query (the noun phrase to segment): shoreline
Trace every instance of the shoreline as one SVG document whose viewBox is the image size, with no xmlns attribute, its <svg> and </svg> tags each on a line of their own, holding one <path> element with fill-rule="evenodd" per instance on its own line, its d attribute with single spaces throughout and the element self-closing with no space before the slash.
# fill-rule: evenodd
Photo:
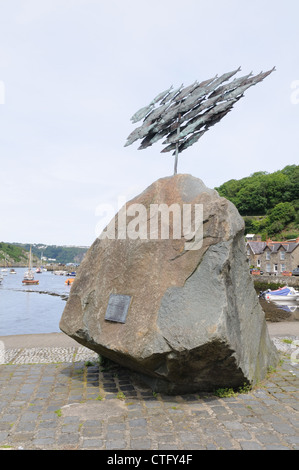
<svg viewBox="0 0 299 470">
<path fill-rule="evenodd" d="M 2 342 L 7 349 L 26 348 L 32 348 L 37 347 L 41 348 L 45 347 L 78 347 L 79 343 L 62 332 L 55 332 L 51 333 L 23 334 L 0 336 L 0 342 Z M 267 324 L 268 330 L 270 337 L 292 336 L 299 337 L 299 321 L 285 322 L 266 322 Z"/>
<path fill-rule="evenodd" d="M 8 349 L 29 348 L 47 348 L 51 347 L 55 348 L 60 347 L 78 347 L 79 343 L 73 339 L 62 332 L 55 332 L 51 333 L 25 334 L 8 335 L 6 336 L 0 336 L 0 342 L 3 342 L 4 346 Z"/>
</svg>

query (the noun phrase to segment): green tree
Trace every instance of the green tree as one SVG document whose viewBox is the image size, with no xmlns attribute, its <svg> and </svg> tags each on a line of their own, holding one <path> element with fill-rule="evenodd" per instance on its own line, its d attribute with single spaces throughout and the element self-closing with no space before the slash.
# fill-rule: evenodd
<svg viewBox="0 0 299 470">
<path fill-rule="evenodd" d="M 241 215 L 254 215 L 265 214 L 266 211 L 267 201 L 266 197 L 264 196 L 259 183 L 253 182 L 249 183 L 241 189 L 235 199 L 235 203 Z"/>
<path fill-rule="evenodd" d="M 268 216 L 269 222 L 268 231 L 270 235 L 280 232 L 284 227 L 286 225 L 290 222 L 294 220 L 296 216 L 296 212 L 294 206 L 289 202 L 281 202 L 274 207 L 269 213 Z"/>
</svg>

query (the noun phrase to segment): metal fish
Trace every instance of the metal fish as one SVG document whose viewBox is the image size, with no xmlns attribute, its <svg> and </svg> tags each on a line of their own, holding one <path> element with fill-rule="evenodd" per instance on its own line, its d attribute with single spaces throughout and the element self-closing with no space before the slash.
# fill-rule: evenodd
<svg viewBox="0 0 299 470">
<path fill-rule="evenodd" d="M 175 133 L 166 140 L 166 143 L 174 143 L 178 141 L 189 134 L 193 132 L 196 128 L 198 126 L 204 122 L 205 122 L 205 115 L 202 115 L 191 123 L 184 127 L 179 133 L 180 134 Z"/>
<path fill-rule="evenodd" d="M 200 99 L 199 101 L 198 99 L 198 104 L 195 105 L 197 106 L 192 107 L 191 110 L 181 116 L 181 122 L 184 122 L 189 120 L 195 117 L 199 114 L 199 109 L 204 99 Z"/>
<path fill-rule="evenodd" d="M 139 128 L 138 137 L 140 139 L 146 136 L 152 130 L 155 125 L 155 123 L 145 123 Z"/>
<path fill-rule="evenodd" d="M 183 99 L 184 98 L 196 88 L 197 88 L 199 84 L 198 83 L 196 80 L 192 85 L 188 85 L 190 86 L 184 88 L 174 99 L 175 101 L 179 101 Z"/>
<path fill-rule="evenodd" d="M 157 107 L 159 108 L 154 109 L 146 116 L 144 121 L 152 122 L 158 119 L 169 106 L 169 104 L 164 104 L 164 105 Z"/>
<path fill-rule="evenodd" d="M 167 128 L 162 131 L 158 133 L 151 133 L 143 139 L 139 148 L 137 149 L 142 149 L 146 148 L 161 139 L 166 135 L 168 134 L 170 129 L 168 128 Z"/>
<path fill-rule="evenodd" d="M 166 125 L 170 125 L 171 121 L 178 116 L 179 112 L 179 104 L 173 104 L 166 110 L 164 114 L 162 114 L 159 121 L 156 121 L 156 126 L 154 130 L 157 132 L 161 131 Z"/>
<path fill-rule="evenodd" d="M 206 92 L 210 93 L 210 92 L 215 90 L 221 83 L 228 80 L 239 71 L 241 70 L 240 66 L 239 68 L 231 72 L 226 73 L 222 75 L 213 82 L 208 86 L 208 91 Z"/>
<path fill-rule="evenodd" d="M 181 89 L 183 87 L 183 83 L 180 87 L 170 93 L 162 100 L 160 104 L 164 104 L 167 103 L 173 99 Z"/>
<path fill-rule="evenodd" d="M 152 100 L 150 104 L 154 104 L 158 102 L 162 99 L 172 90 L 173 86 L 173 84 L 170 88 L 160 93 Z"/>
<path fill-rule="evenodd" d="M 198 113 L 210 107 L 215 105 L 219 98 L 217 95 L 216 97 L 210 98 L 207 99 L 203 101 L 201 105 L 197 108 Z"/>
<path fill-rule="evenodd" d="M 172 85 L 170 88 L 160 93 L 151 101 L 149 105 L 144 107 L 139 110 L 131 117 L 131 120 L 134 124 L 135 123 L 142 119 L 151 111 L 155 104 L 167 95 L 169 92 L 173 87 Z"/>
<path fill-rule="evenodd" d="M 148 123 L 146 122 L 141 126 L 137 128 L 128 136 L 126 144 L 124 145 L 125 147 L 130 145 L 137 140 L 146 136 L 149 132 L 154 126 L 156 124 L 152 123 Z"/>
<path fill-rule="evenodd" d="M 154 143 L 161 139 L 170 132 L 170 127 L 165 128 L 167 129 L 162 130 L 162 131 L 155 134 L 154 136 L 151 140 L 152 143 Z"/>
<path fill-rule="evenodd" d="M 161 151 L 160 153 L 165 153 L 175 149 L 176 147 L 176 143 L 171 143 L 173 144 L 170 144 Z"/>
<path fill-rule="evenodd" d="M 259 82 L 261 81 L 274 71 L 276 70 L 274 66 L 273 69 L 272 69 L 268 71 L 263 73 L 261 71 L 261 73 L 246 80 L 245 84 L 249 84 L 250 83 L 254 85 Z"/>
<path fill-rule="evenodd" d="M 126 146 L 125 147 L 130 145 L 139 138 L 139 136 L 138 134 L 141 127 L 141 126 L 133 130 L 127 138 L 127 141 L 124 146 Z"/>
<path fill-rule="evenodd" d="M 238 87 L 239 86 L 252 75 L 252 71 L 251 73 L 237 79 L 235 79 L 231 82 L 218 88 L 213 92 L 209 95 L 209 98 L 220 95 L 227 91 L 232 90 Z"/>
<path fill-rule="evenodd" d="M 212 117 L 206 124 L 206 130 L 213 126 L 221 120 L 224 116 L 230 112 L 233 107 L 233 105 L 231 105 L 228 109 L 221 112 Z"/>
<path fill-rule="evenodd" d="M 217 114 L 231 107 L 237 100 L 238 99 L 230 99 L 229 101 L 221 103 L 217 105 L 213 108 L 207 113 L 205 114 L 209 114 L 212 116 Z"/>
<path fill-rule="evenodd" d="M 194 89 L 192 93 L 190 93 L 188 97 L 182 102 L 180 108 L 180 112 L 186 112 L 190 110 L 191 108 L 195 107 L 199 99 L 200 99 L 206 95 L 209 89 L 210 84 L 209 86 L 208 84 L 204 86 L 199 86 Z M 210 82 L 215 79 L 211 79 L 205 82 Z"/>
<path fill-rule="evenodd" d="M 169 132 L 166 139 L 161 143 L 164 145 L 165 145 L 172 142 L 176 142 L 177 140 L 178 133 L 177 129 L 176 129 Z M 185 127 L 181 128 L 179 130 L 180 133 L 184 128 Z M 179 123 L 177 123 L 178 125 L 179 128 Z"/>
<path fill-rule="evenodd" d="M 209 79 L 201 82 L 199 83 L 198 87 L 205 87 L 215 80 L 218 76 L 216 73 L 215 77 Z"/>
<path fill-rule="evenodd" d="M 135 123 L 144 118 L 151 110 L 154 106 L 154 105 L 152 102 L 151 104 L 147 106 L 142 108 L 135 113 L 131 118 L 130 120 L 134 123 Z"/>
<path fill-rule="evenodd" d="M 139 147 L 138 146 L 138 150 L 144 149 L 147 148 L 147 147 L 152 145 L 151 140 L 155 134 L 153 134 L 149 132 L 149 133 L 142 141 Z"/>
<path fill-rule="evenodd" d="M 222 104 L 217 105 L 210 110 L 196 118 L 189 123 L 187 125 L 179 134 L 178 136 L 174 136 L 167 140 L 168 143 L 176 142 L 182 138 L 198 129 L 198 126 L 201 126 L 207 122 L 213 115 L 218 113 L 226 109 L 233 104 L 234 100 L 229 101 L 231 102 L 220 103 Z"/>
<path fill-rule="evenodd" d="M 240 95 L 241 95 L 250 87 L 254 85 L 254 83 L 248 83 L 250 84 L 242 85 L 240 86 L 235 89 L 224 94 L 223 97 L 224 100 L 230 100 L 235 98 Z"/>
<path fill-rule="evenodd" d="M 183 142 L 178 148 L 178 153 L 180 153 L 184 150 L 192 145 L 198 141 L 200 137 L 204 136 L 203 135 L 207 130 L 206 128 L 205 130 L 198 132 L 195 133 L 190 137 Z"/>
</svg>

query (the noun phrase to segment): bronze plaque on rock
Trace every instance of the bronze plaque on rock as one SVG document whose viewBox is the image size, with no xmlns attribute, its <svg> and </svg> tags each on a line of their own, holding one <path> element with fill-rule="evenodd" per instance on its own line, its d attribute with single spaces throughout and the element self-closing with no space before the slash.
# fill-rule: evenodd
<svg viewBox="0 0 299 470">
<path fill-rule="evenodd" d="M 105 316 L 105 320 L 122 323 L 125 323 L 129 307 L 130 306 L 131 296 L 127 295 L 111 294 L 109 298 L 108 304 Z"/>
</svg>

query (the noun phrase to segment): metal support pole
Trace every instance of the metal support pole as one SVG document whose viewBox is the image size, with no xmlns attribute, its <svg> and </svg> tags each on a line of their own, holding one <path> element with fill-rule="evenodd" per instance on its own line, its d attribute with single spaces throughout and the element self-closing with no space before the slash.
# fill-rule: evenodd
<svg viewBox="0 0 299 470">
<path fill-rule="evenodd" d="M 178 156 L 178 143 L 176 143 L 176 151 L 175 155 L 174 170 L 174 175 L 178 174 L 177 173 Z"/>
<path fill-rule="evenodd" d="M 176 144 L 175 158 L 174 167 L 174 175 L 178 174 L 177 173 L 178 158 L 178 154 L 179 140 L 178 140 Z M 179 136 L 180 130 L 180 119 L 181 115 L 179 113 L 178 119 L 177 136 Z"/>
</svg>

